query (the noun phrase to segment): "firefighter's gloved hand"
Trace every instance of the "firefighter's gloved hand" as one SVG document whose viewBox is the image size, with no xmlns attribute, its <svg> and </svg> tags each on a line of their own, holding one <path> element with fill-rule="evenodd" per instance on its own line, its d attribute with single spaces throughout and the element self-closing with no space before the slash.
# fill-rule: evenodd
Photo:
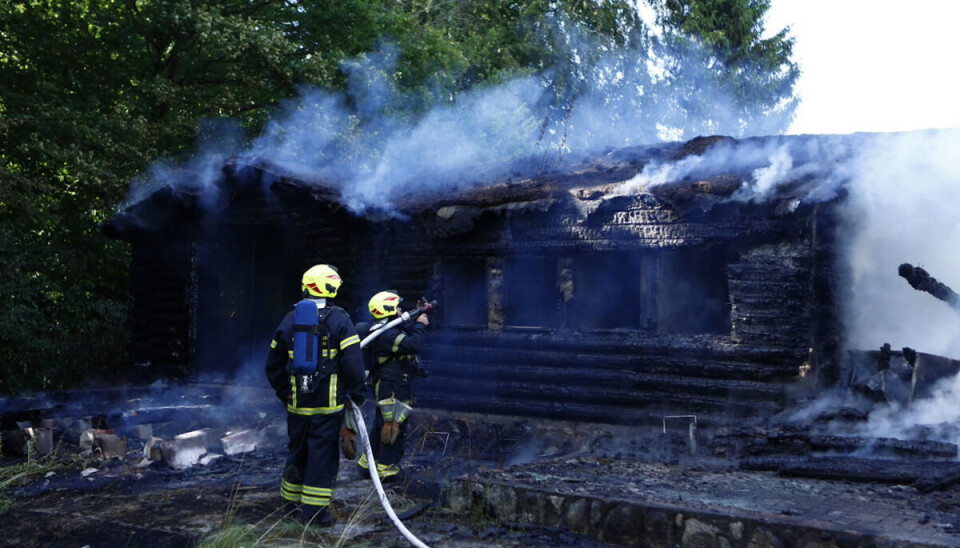
<svg viewBox="0 0 960 548">
<path fill-rule="evenodd" d="M 391 445 L 396 442 L 400 432 L 400 424 L 394 421 L 386 421 L 381 431 L 381 443 L 385 445 Z"/>
<path fill-rule="evenodd" d="M 423 313 L 418 316 L 415 321 L 424 325 L 425 326 L 429 326 L 429 320 L 427 314 Z"/>
<path fill-rule="evenodd" d="M 357 448 L 356 433 L 347 428 L 343 428 L 340 434 L 341 448 L 345 457 L 350 460 L 357 458 Z"/>
</svg>

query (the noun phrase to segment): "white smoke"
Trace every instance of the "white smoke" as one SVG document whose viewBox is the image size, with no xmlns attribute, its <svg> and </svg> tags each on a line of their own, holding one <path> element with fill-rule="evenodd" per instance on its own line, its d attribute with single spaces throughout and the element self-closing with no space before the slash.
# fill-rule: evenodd
<svg viewBox="0 0 960 548">
<path fill-rule="evenodd" d="M 898 273 L 898 266 L 905 262 L 920 266 L 949 287 L 960 288 L 960 255 L 957 251 L 960 240 L 960 151 L 960 132 L 944 130 L 898 134 L 884 134 L 865 141 L 848 168 L 852 179 L 844 213 L 849 225 L 845 240 L 848 294 L 842 295 L 849 345 L 854 348 L 873 349 L 886 342 L 894 348 L 908 346 L 919 351 L 960 358 L 960 316 L 945 303 L 928 294 L 913 289 Z"/>
<path fill-rule="evenodd" d="M 903 262 L 921 266 L 946 285 L 960 288 L 960 256 L 956 251 L 960 232 L 960 156 L 960 130 L 933 130 L 904 133 L 819 137 L 821 158 L 832 167 L 832 176 L 822 180 L 806 196 L 814 201 L 844 193 L 840 206 L 837 297 L 846 349 L 875 351 L 888 342 L 894 350 L 909 347 L 919 352 L 960 359 L 960 315 L 944 302 L 927 293 L 915 290 L 897 272 Z M 914 400 L 910 406 L 896 401 L 873 409 L 864 425 L 854 430 L 861 435 L 913 439 L 919 436 L 960 444 L 960 377 L 943 378 L 927 398 Z M 790 420 L 807 423 L 825 411 L 842 405 L 852 396 L 833 389 L 791 415 Z M 799 163 L 774 155 L 769 160 L 769 169 L 757 171 L 757 189 L 762 175 L 773 175 L 773 180 L 782 180 L 781 168 L 796 170 Z"/>
<path fill-rule="evenodd" d="M 643 192 L 664 184 L 706 179 L 722 175 L 739 176 L 741 185 L 731 196 L 732 200 L 744 202 L 763 202 L 778 196 L 777 192 L 785 185 L 808 179 L 814 180 L 804 188 L 803 200 L 813 203 L 833 200 L 849 178 L 845 170 L 833 171 L 837 166 L 842 166 L 856 147 L 856 142 L 840 136 L 809 137 L 768 138 L 738 141 L 729 140 L 715 143 L 701 154 L 692 154 L 675 161 L 650 163 L 637 175 L 619 185 L 613 194 L 622 195 Z"/>
<path fill-rule="evenodd" d="M 369 208 L 393 210 L 403 198 L 439 195 L 472 186 L 503 182 L 503 174 L 518 171 L 508 165 L 518 161 L 527 166 L 524 178 L 557 167 L 568 158 L 593 156 L 612 148 L 693 137 L 684 133 L 699 127 L 734 136 L 783 131 L 789 121 L 782 113 L 746 121 L 730 97 L 719 91 L 709 57 L 686 48 L 684 60 L 663 48 L 657 49 L 645 31 L 629 34 L 625 45 L 617 47 L 595 41 L 595 35 L 555 15 L 541 29 L 559 39 L 570 55 L 551 73 L 541 73 L 459 93 L 422 115 L 410 105 L 418 99 L 396 88 L 394 76 L 398 53 L 390 44 L 342 64 L 349 85 L 344 93 L 303 88 L 298 96 L 284 103 L 256 140 L 242 147 L 231 138 L 225 147 L 203 149 L 182 165 L 158 164 L 131 188 L 128 204 L 138 201 L 163 186 L 186 187 L 192 192 L 216 193 L 223 163 L 229 156 L 258 165 L 268 164 L 297 179 L 340 190 L 344 203 L 358 214 Z M 638 2 L 638 7 L 648 26 L 652 22 L 648 3 Z M 696 97 L 697 113 L 687 112 L 690 96 Z M 760 175 L 761 184 L 772 184 L 775 174 Z"/>
<path fill-rule="evenodd" d="M 200 197 L 203 207 L 213 207 L 218 193 L 217 182 L 220 178 L 223 166 L 226 162 L 241 146 L 242 131 L 235 121 L 214 120 L 203 123 L 196 139 L 196 153 L 184 160 L 178 161 L 168 158 L 158 160 L 150 166 L 147 172 L 131 181 L 125 201 L 119 207 L 123 209 L 144 199 L 163 188 L 171 188 L 179 193 Z"/>
<path fill-rule="evenodd" d="M 930 397 L 916 400 L 908 407 L 898 403 L 893 403 L 888 406 L 879 408 L 871 412 L 862 430 L 864 434 L 879 437 L 909 439 L 917 437 L 919 427 L 927 430 L 922 434 L 927 438 L 954 443 L 960 445 L 960 377 L 955 376 L 940 381 L 933 390 Z"/>
<path fill-rule="evenodd" d="M 638 175 L 622 184 L 616 194 L 640 193 L 661 185 L 731 174 L 740 176 L 740 188 L 730 196 L 731 200 L 760 201 L 783 197 L 782 191 L 799 186 L 799 196 L 808 203 L 824 202 L 843 195 L 840 206 L 837 292 L 845 349 L 876 350 L 888 342 L 894 349 L 907 348 L 960 360 L 960 314 L 944 302 L 927 293 L 915 290 L 897 272 L 902 262 L 921 266 L 943 283 L 960 291 L 960 153 L 960 130 L 931 130 L 894 134 L 856 134 L 844 136 L 801 136 L 717 142 L 700 154 L 691 154 L 677 161 L 649 163 Z M 960 378 L 945 378 L 929 398 L 916 401 L 908 408 L 894 404 L 873 412 L 863 433 L 883 437 L 911 436 L 922 425 L 940 439 L 960 442 L 957 425 L 960 420 Z M 842 402 L 842 394 L 831 391 L 792 417 L 810 419 Z"/>
<path fill-rule="evenodd" d="M 845 244 L 848 275 L 843 303 L 849 347 L 860 349 L 875 349 L 887 342 L 895 349 L 907 346 L 919 351 L 960 360 L 960 315 L 945 303 L 927 293 L 914 290 L 898 273 L 898 266 L 905 262 L 921 266 L 940 281 L 954 288 L 960 288 L 960 255 L 957 250 L 960 239 L 960 149 L 960 131 L 942 130 L 877 136 L 861 149 L 851 165 L 852 182 L 845 208 L 846 218 L 850 224 Z M 917 427 L 925 427 L 932 438 L 960 444 L 956 426 L 960 418 L 960 378 L 952 377 L 941 381 L 931 397 L 914 401 L 910 408 L 894 405 L 872 411 L 865 429 L 867 434 L 883 437 L 915 437 Z"/>
</svg>

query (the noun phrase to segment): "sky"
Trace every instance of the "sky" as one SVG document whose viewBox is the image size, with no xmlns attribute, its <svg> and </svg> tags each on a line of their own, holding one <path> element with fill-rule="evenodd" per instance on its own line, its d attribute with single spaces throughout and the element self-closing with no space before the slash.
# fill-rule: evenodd
<svg viewBox="0 0 960 548">
<path fill-rule="evenodd" d="M 960 70 L 955 56 L 960 52 L 960 0 L 773 0 L 764 25 L 768 31 L 790 26 L 795 40 L 794 57 L 800 65 L 802 73 L 798 85 L 801 103 L 787 134 L 844 134 L 858 132 L 887 132 L 934 128 L 960 128 Z"/>
</svg>

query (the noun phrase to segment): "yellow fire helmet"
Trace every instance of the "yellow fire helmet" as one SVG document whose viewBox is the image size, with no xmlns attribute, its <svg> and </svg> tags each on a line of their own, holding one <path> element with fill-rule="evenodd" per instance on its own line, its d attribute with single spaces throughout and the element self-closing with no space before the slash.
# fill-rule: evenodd
<svg viewBox="0 0 960 548">
<path fill-rule="evenodd" d="M 372 316 L 377 320 L 396 315 L 399 311 L 398 306 L 402 299 L 395 291 L 388 290 L 379 292 L 370 299 L 369 304 L 369 310 Z"/>
<path fill-rule="evenodd" d="M 302 280 L 302 290 L 304 298 L 335 298 L 342 281 L 335 267 L 324 264 L 313 266 L 304 273 Z"/>
</svg>

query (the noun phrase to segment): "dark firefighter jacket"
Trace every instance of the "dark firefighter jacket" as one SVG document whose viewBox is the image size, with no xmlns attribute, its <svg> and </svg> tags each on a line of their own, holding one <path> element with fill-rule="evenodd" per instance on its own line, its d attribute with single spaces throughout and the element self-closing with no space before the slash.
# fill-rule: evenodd
<svg viewBox="0 0 960 548">
<path fill-rule="evenodd" d="M 371 380 L 375 388 L 376 397 L 380 400 L 393 396 L 400 400 L 408 403 L 412 401 L 411 381 L 418 372 L 419 364 L 418 354 L 426 335 L 426 326 L 418 322 L 390 328 L 380 335 L 370 344 Z"/>
<path fill-rule="evenodd" d="M 332 341 L 329 358 L 336 361 L 330 375 L 322 379 L 311 393 L 306 394 L 299 391 L 298 378 L 290 373 L 292 365 L 294 311 L 289 311 L 276 330 L 266 362 L 265 370 L 268 380 L 279 398 L 286 403 L 288 412 L 300 415 L 317 415 L 338 413 L 344 408 L 346 394 L 350 395 L 355 403 L 360 404 L 365 400 L 364 371 L 357 332 L 347 312 L 338 307 L 333 307 L 325 321 L 330 331 Z"/>
</svg>

